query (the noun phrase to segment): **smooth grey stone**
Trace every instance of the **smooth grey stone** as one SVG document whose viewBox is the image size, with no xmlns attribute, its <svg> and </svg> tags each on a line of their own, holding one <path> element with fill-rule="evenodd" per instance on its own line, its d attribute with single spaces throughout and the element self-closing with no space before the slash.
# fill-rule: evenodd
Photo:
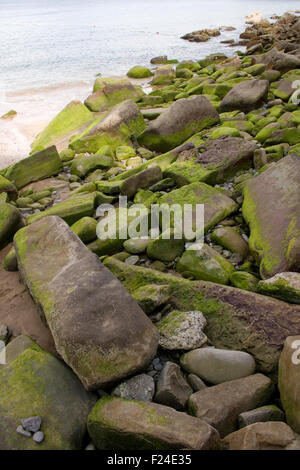
<svg viewBox="0 0 300 470">
<path fill-rule="evenodd" d="M 33 436 L 33 440 L 37 443 L 39 443 L 43 441 L 44 439 L 44 433 L 41 431 L 36 432 Z"/>
<path fill-rule="evenodd" d="M 238 417 L 238 423 L 240 429 L 249 425 L 259 422 L 280 421 L 285 421 L 285 416 L 283 411 L 279 409 L 276 405 L 266 405 L 268 406 L 263 406 L 252 410 L 241 413 Z"/>
<path fill-rule="evenodd" d="M 194 374 L 188 374 L 187 379 L 187 380 L 189 384 L 192 388 L 194 392 L 200 391 L 201 390 L 207 387 L 205 383 L 203 382 L 201 378 Z"/>
<path fill-rule="evenodd" d="M 32 417 L 26 418 L 21 420 L 23 428 L 27 430 L 28 431 L 35 433 L 38 431 L 39 431 L 42 421 L 40 417 L 38 416 L 34 416 L 36 417 Z"/>
<path fill-rule="evenodd" d="M 16 430 L 18 434 L 19 434 L 25 437 L 31 437 L 31 432 L 30 432 L 26 430 L 20 425 L 19 425 Z"/>
</svg>

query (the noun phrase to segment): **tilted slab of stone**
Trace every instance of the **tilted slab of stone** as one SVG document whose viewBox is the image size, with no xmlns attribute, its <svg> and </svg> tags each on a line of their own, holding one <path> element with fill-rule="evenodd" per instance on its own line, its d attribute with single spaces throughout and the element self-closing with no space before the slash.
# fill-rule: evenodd
<svg viewBox="0 0 300 470">
<path fill-rule="evenodd" d="M 81 450 L 86 430 L 86 420 L 89 412 L 95 401 L 95 397 L 86 391 L 78 379 L 64 363 L 50 354 L 42 350 L 36 345 L 34 349 L 30 347 L 21 352 L 15 359 L 0 370 L 0 450 Z M 37 445 L 31 437 L 24 437 L 16 432 L 16 428 L 21 424 L 21 420 L 32 416 L 40 416 L 42 420 L 42 425 L 41 429 L 45 435 L 44 441 Z"/>
<path fill-rule="evenodd" d="M 195 393 L 190 396 L 188 406 L 191 414 L 200 418 L 218 430 L 222 438 L 238 428 L 238 415 L 243 412 L 253 409 L 266 404 L 272 395 L 273 391 L 273 386 L 271 380 L 262 374 L 255 374 L 248 377 L 237 379 L 207 388 Z"/>
<path fill-rule="evenodd" d="M 152 323 L 120 283 L 85 246 L 61 218 L 54 216 L 50 216 L 30 225 L 19 231 L 14 240 L 20 273 L 28 287 L 32 296 L 44 314 L 54 339 L 57 350 L 64 360 L 76 373 L 87 389 L 101 388 L 120 380 L 144 368 L 154 357 L 158 343 L 158 333 Z"/>
<path fill-rule="evenodd" d="M 99 122 L 90 128 L 87 133 L 84 132 L 79 138 L 75 139 L 70 143 L 70 147 L 78 153 L 84 152 L 95 153 L 104 145 L 110 145 L 114 151 L 118 146 L 131 144 L 129 140 L 132 135 L 136 137 L 139 135 L 145 130 L 146 126 L 143 115 L 141 113 L 137 105 L 132 100 L 126 100 L 112 108 L 110 112 Z"/>
<path fill-rule="evenodd" d="M 258 176 L 248 181 L 244 189 L 244 200 L 242 209 L 243 215 L 250 227 L 249 247 L 253 254 L 260 263 L 260 273 L 263 278 L 268 278 L 285 271 L 300 271 L 300 214 L 299 205 L 300 183 L 300 158 L 294 155 L 289 155 L 271 166 Z"/>
<path fill-rule="evenodd" d="M 148 128 L 138 139 L 140 144 L 152 150 L 163 152 L 170 150 L 181 144 L 191 136 L 203 129 L 219 122 L 219 117 L 218 113 L 207 98 L 202 96 L 198 96 L 188 99 L 180 99 L 172 104 L 167 110 L 156 119 L 150 123 Z"/>
<path fill-rule="evenodd" d="M 123 101 L 129 99 L 136 100 L 144 94 L 141 88 L 134 86 L 127 78 L 98 78 L 95 82 L 93 92 L 85 101 L 85 105 L 92 111 L 97 112 L 102 111 Z"/>
<path fill-rule="evenodd" d="M 258 288 L 259 292 L 265 295 L 269 295 L 276 298 L 292 303 L 300 304 L 300 273 L 292 272 L 285 272 L 283 273 L 279 273 L 271 278 L 258 282 Z"/>
<path fill-rule="evenodd" d="M 148 402 L 143 402 L 111 397 L 103 397 L 93 408 L 88 419 L 88 431 L 94 443 L 98 449 L 115 450 L 172 450 L 178 449 L 201 450 L 216 450 L 219 446 L 219 436 L 216 430 L 201 420 L 181 412 L 176 411 L 169 407 Z"/>
<path fill-rule="evenodd" d="M 184 311 L 191 310 L 198 310 L 203 313 L 207 321 L 207 325 L 204 331 L 212 343 L 216 348 L 247 351 L 255 358 L 257 370 L 267 373 L 276 373 L 280 353 L 287 335 L 300 334 L 300 307 L 276 299 L 240 289 L 204 281 L 192 281 L 138 266 L 130 266 L 109 256 L 103 263 L 118 277 L 127 290 L 131 293 L 144 286 L 151 284 L 170 286 L 170 297 L 173 308 Z"/>
<path fill-rule="evenodd" d="M 63 165 L 55 146 L 52 146 L 36 153 L 31 156 L 19 161 L 6 169 L 4 176 L 8 179 L 19 189 L 30 183 L 44 179 L 57 174 L 63 170 Z"/>
</svg>

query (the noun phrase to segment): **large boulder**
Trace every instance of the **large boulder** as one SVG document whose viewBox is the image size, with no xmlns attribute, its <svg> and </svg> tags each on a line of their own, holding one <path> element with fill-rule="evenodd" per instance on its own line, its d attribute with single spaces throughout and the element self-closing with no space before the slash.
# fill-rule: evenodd
<svg viewBox="0 0 300 470">
<path fill-rule="evenodd" d="M 258 291 L 263 294 L 278 298 L 288 302 L 293 303 L 300 304 L 300 273 L 292 272 L 286 272 L 282 273 L 279 273 L 272 277 L 266 280 L 263 280 L 258 283 Z"/>
<path fill-rule="evenodd" d="M 57 350 L 64 360 L 76 373 L 87 389 L 95 389 L 107 386 L 144 368 L 154 357 L 158 343 L 158 332 L 138 305 L 117 280 L 85 246 L 62 219 L 52 216 L 43 219 L 20 230 L 14 239 L 20 273 L 36 303 L 40 306 L 53 336 Z"/>
<path fill-rule="evenodd" d="M 36 152 L 42 150 L 47 147 L 54 144 L 58 145 L 60 143 L 66 138 L 71 136 L 74 132 L 82 130 L 95 120 L 96 118 L 90 110 L 83 104 L 79 101 L 74 100 L 69 103 L 61 112 L 57 114 L 36 138 L 32 144 L 32 152 Z"/>
<path fill-rule="evenodd" d="M 18 189 L 22 188 L 28 184 L 57 174 L 63 169 L 63 165 L 55 146 L 52 146 L 36 153 L 31 156 L 19 161 L 7 168 L 4 172 L 4 176 L 13 183 L 16 187 Z"/>
<path fill-rule="evenodd" d="M 196 158 L 186 161 L 177 161 L 171 164 L 164 172 L 164 176 L 173 178 L 178 186 L 182 186 L 190 183 L 202 181 L 212 185 L 222 183 L 234 176 L 237 172 L 251 168 L 253 164 L 253 156 L 256 145 L 255 141 L 250 141 L 240 138 L 225 135 L 216 139 L 207 141 L 191 152 Z"/>
<path fill-rule="evenodd" d="M 181 144 L 191 136 L 199 131 L 219 122 L 219 115 L 208 99 L 202 96 L 197 96 L 187 99 L 180 99 L 174 103 L 163 113 L 160 116 L 150 123 L 146 131 L 138 139 L 140 145 L 144 146 L 149 149 L 161 152 L 166 152 Z"/>
<path fill-rule="evenodd" d="M 88 431 L 96 447 L 101 450 L 174 450 L 178 449 L 197 450 L 214 450 L 219 448 L 219 436 L 217 431 L 201 420 L 175 410 L 169 407 L 148 402 L 142 402 L 111 397 L 103 397 L 93 408 L 88 418 Z"/>
<path fill-rule="evenodd" d="M 1 412 L 0 429 L 0 450 L 82 450 L 86 429 L 86 420 L 89 412 L 95 401 L 94 396 L 86 391 L 80 382 L 70 369 L 61 361 L 36 346 L 27 348 L 22 352 L 15 359 L 0 370 L 0 408 Z M 35 443 L 31 437 L 24 437 L 16 432 L 17 427 L 21 424 L 21 420 L 32 416 L 39 416 L 42 420 L 42 430 L 45 436 L 44 441 L 39 444 Z"/>
<path fill-rule="evenodd" d="M 300 334 L 300 326 L 299 321 L 300 307 L 269 297 L 239 289 L 210 282 L 192 281 L 138 266 L 130 266 L 111 257 L 105 259 L 104 263 L 120 280 L 130 293 L 144 286 L 151 284 L 170 286 L 170 294 L 172 308 L 182 311 L 197 310 L 203 313 L 207 321 L 207 325 L 204 331 L 215 348 L 243 351 L 250 353 L 255 359 L 257 370 L 267 373 L 276 373 L 280 353 L 287 335 Z"/>
<path fill-rule="evenodd" d="M 296 69 L 300 67 L 300 60 L 297 56 L 290 54 L 279 52 L 276 48 L 272 48 L 272 49 L 265 53 L 261 55 L 255 56 L 254 59 L 256 63 L 263 63 L 275 70 L 282 72 L 287 72 L 290 70 Z"/>
<path fill-rule="evenodd" d="M 244 200 L 242 209 L 243 215 L 250 227 L 249 247 L 255 257 L 260 264 L 260 273 L 263 278 L 268 278 L 285 271 L 300 271 L 300 219 L 299 204 L 300 182 L 300 158 L 294 155 L 289 155 L 274 164 L 258 176 L 249 180 L 244 189 Z"/>
<path fill-rule="evenodd" d="M 127 78 L 98 78 L 95 82 L 92 94 L 84 102 L 88 109 L 95 112 L 103 111 L 108 108 L 114 106 L 123 101 L 130 99 L 135 101 L 143 95 L 142 90 L 135 87 Z"/>
<path fill-rule="evenodd" d="M 238 415 L 243 412 L 247 411 L 266 404 L 272 395 L 273 391 L 273 386 L 271 380 L 262 374 L 256 374 L 248 377 L 238 379 L 226 382 L 212 387 L 208 387 L 195 393 L 190 396 L 188 405 L 191 414 L 205 421 L 219 431 L 221 438 L 238 429 Z"/>
<path fill-rule="evenodd" d="M 70 147 L 78 153 L 96 153 L 103 145 L 109 145 L 113 150 L 122 145 L 128 145 L 130 142 L 130 137 L 132 136 L 136 137 L 142 133 L 146 127 L 144 119 L 137 105 L 131 100 L 126 100 L 116 106 L 101 120 L 78 137 L 73 139 L 70 144 Z"/>
<path fill-rule="evenodd" d="M 225 112 L 237 110 L 245 111 L 249 111 L 259 107 L 267 97 L 269 89 L 269 84 L 268 80 L 253 79 L 241 82 L 236 85 L 226 94 L 221 103 L 220 108 L 221 112 Z"/>
<path fill-rule="evenodd" d="M 295 432 L 300 433 L 300 368 L 299 366 L 300 362 L 299 358 L 300 336 L 288 336 L 285 341 L 283 350 L 280 356 L 279 365 L 278 383 L 280 394 L 280 398 L 284 411 L 285 411 L 287 423 L 292 427 Z"/>
<path fill-rule="evenodd" d="M 18 209 L 14 206 L 8 203 L 2 203 L 0 206 L 0 250 L 6 246 L 10 242 L 11 242 L 14 235 L 17 230 L 22 226 L 22 222 L 21 215 Z"/>
</svg>

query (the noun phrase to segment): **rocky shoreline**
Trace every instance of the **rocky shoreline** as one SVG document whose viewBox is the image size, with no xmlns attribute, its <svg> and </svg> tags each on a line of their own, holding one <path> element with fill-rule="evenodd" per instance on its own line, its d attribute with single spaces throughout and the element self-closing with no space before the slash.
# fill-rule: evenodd
<svg viewBox="0 0 300 470">
<path fill-rule="evenodd" d="M 85 449 L 112 450 L 231 450 L 300 449 L 299 352 L 300 338 L 300 113 L 296 81 L 300 81 L 300 17 L 287 13 L 271 24 L 262 19 L 240 35 L 248 49 L 231 58 L 218 53 L 197 61 L 168 60 L 166 56 L 153 58 L 151 67 L 137 65 L 128 71 L 128 78 L 96 78 L 92 92 L 83 102 L 71 101 L 35 138 L 30 156 L 0 171 L 0 256 L 4 263 L 0 273 L 0 339 L 6 348 L 0 350 L 0 450 L 81 450 Z M 196 205 L 204 205 L 204 247 L 195 246 L 196 238 L 177 238 L 175 221 L 155 238 L 132 237 L 122 215 L 131 222 L 142 224 L 130 211 L 135 203 L 144 205 L 147 221 L 153 205 L 192 205 L 194 217 Z M 114 211 L 103 213 L 102 204 L 110 205 L 120 217 L 115 235 L 103 240 L 99 226 L 110 225 Z M 141 78 L 149 81 L 152 91 L 147 95 L 137 83 Z M 127 206 L 119 206 L 119 196 L 127 197 Z"/>
</svg>

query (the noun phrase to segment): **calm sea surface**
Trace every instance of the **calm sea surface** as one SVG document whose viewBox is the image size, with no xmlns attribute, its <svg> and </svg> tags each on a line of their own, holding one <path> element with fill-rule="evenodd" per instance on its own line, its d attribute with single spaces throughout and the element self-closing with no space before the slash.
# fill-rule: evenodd
<svg viewBox="0 0 300 470">
<path fill-rule="evenodd" d="M 300 0 L 278 0 L 0 0 L 0 87 L 2 92 L 92 79 L 99 71 L 103 75 L 122 75 L 132 66 L 138 64 L 148 64 L 151 57 L 166 54 L 169 58 L 188 59 L 200 58 L 212 52 L 222 51 L 231 56 L 235 50 L 220 44 L 220 40 L 237 37 L 244 25 L 244 16 L 260 10 L 265 17 L 276 13 L 280 14 L 290 9 L 300 8 Z M 238 31 L 222 33 L 222 36 L 202 44 L 190 43 L 180 39 L 182 35 L 196 29 L 217 27 L 223 25 L 235 26 Z"/>
</svg>

